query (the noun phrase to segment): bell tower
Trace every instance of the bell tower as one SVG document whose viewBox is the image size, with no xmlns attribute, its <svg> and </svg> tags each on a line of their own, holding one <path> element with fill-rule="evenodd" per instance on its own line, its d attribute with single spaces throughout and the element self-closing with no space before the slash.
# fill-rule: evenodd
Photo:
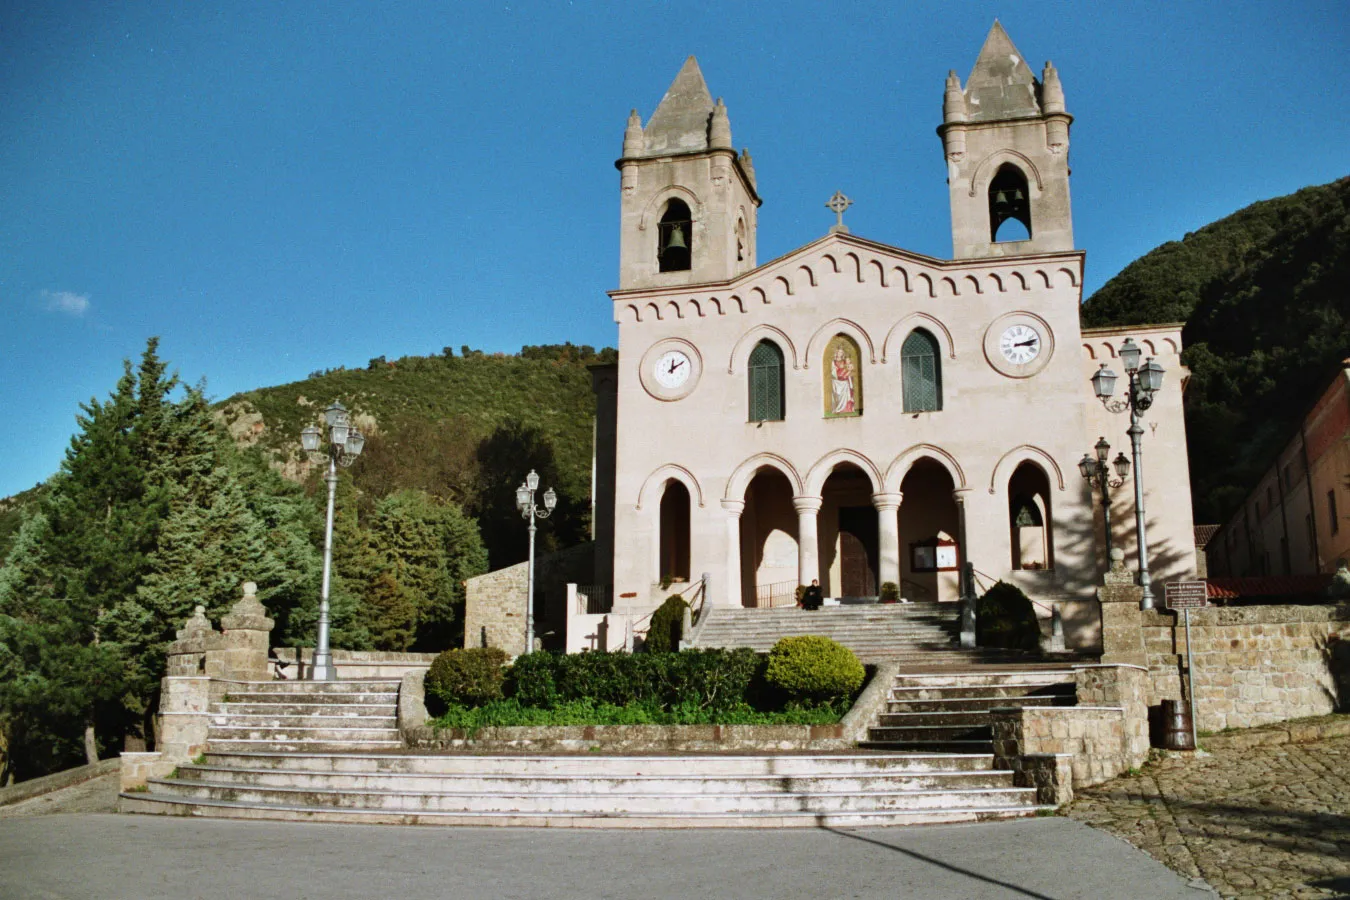
<svg viewBox="0 0 1350 900">
<path fill-rule="evenodd" d="M 695 58 L 690 55 L 645 127 L 636 109 L 630 114 L 624 136 L 622 157 L 615 163 L 621 174 L 620 290 L 727 280 L 754 267 L 758 205 L 753 166 L 747 150 L 738 155 L 733 148 L 727 108 L 720 99 L 714 103 Z"/>
<path fill-rule="evenodd" d="M 939 129 L 947 164 L 951 209 L 954 259 L 1001 257 L 1074 249 L 1069 184 L 1068 148 L 1071 117 L 1065 110 L 1064 94 L 1056 69 L 1047 61 L 1039 81 L 996 19 L 963 90 L 955 70 L 948 74 L 943 109 L 943 124 Z"/>
</svg>

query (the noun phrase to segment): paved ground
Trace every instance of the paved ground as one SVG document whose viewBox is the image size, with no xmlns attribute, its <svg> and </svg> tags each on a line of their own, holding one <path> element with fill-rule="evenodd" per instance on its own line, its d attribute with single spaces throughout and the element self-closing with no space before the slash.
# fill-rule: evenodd
<svg viewBox="0 0 1350 900">
<path fill-rule="evenodd" d="M 1259 732 L 1211 738 L 1208 756 L 1171 755 L 1148 765 L 1140 775 L 1122 778 L 1082 792 L 1068 811 L 1070 817 L 1117 834 L 1187 877 L 1204 879 L 1226 897 L 1255 898 L 1350 898 L 1350 737 L 1336 737 L 1303 744 L 1261 745 Z"/>
<path fill-rule="evenodd" d="M 1093 900 L 1174 900 L 1214 897 L 1113 836 L 1064 818 L 1027 819 L 989 825 L 836 831 L 814 830 L 571 831 L 348 826 L 85 814 L 54 814 L 0 820 L 0 898 L 7 900 L 214 900 L 283 897 L 289 900 L 394 897 L 404 900 L 459 898 L 692 898 L 867 898 Z"/>
</svg>

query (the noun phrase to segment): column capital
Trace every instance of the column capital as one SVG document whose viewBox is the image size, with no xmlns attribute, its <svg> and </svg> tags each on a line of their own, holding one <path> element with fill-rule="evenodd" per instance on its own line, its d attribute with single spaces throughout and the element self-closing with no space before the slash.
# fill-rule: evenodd
<svg viewBox="0 0 1350 900">
<path fill-rule="evenodd" d="M 823 505 L 823 499 L 820 497 L 808 496 L 793 496 L 792 501 L 794 510 L 800 515 L 807 514 L 818 514 Z"/>
<path fill-rule="evenodd" d="M 722 499 L 720 502 L 723 509 L 727 511 L 732 517 L 739 517 L 742 513 L 746 504 L 744 500 Z"/>
<path fill-rule="evenodd" d="M 878 511 L 885 511 L 898 509 L 902 502 L 903 494 L 898 492 L 882 492 L 874 493 L 871 498 L 874 506 Z"/>
<path fill-rule="evenodd" d="M 967 499 L 969 497 L 974 495 L 974 489 L 970 487 L 961 487 L 953 489 L 953 497 L 956 503 L 964 503 Z"/>
</svg>

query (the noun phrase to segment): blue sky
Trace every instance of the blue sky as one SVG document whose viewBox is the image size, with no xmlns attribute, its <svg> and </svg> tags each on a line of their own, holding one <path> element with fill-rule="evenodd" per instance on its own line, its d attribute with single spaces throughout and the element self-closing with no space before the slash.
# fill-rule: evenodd
<svg viewBox="0 0 1350 900">
<path fill-rule="evenodd" d="M 205 378 L 213 396 L 302 379 L 312 370 L 461 346 L 512 351 L 529 342 L 614 343 L 607 296 L 617 279 L 618 156 L 628 109 L 649 117 L 687 54 L 696 54 L 714 95 L 726 98 L 736 145 L 751 148 L 761 191 L 761 262 L 822 235 L 834 219 L 822 204 L 839 188 L 856 201 L 846 220 L 855 234 L 936 256 L 950 255 L 949 213 L 938 137 L 945 73 L 967 75 L 995 16 L 1036 69 L 1053 59 L 1075 118 L 1071 147 L 1076 243 L 1088 251 L 1089 293 L 1141 253 L 1250 203 L 1350 173 L 1350 5 L 1328 2 L 941 3 L 912 0 L 875 3 L 354 3 L 0 3 L 0 497 L 34 485 L 57 469 L 81 401 L 105 395 L 150 334 L 187 381 Z"/>
</svg>

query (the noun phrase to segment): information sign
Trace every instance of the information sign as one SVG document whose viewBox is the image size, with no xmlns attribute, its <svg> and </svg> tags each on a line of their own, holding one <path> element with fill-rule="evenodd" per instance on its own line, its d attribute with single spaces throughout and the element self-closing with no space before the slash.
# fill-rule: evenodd
<svg viewBox="0 0 1350 900">
<path fill-rule="evenodd" d="M 1207 585 L 1205 581 L 1183 581 L 1169 583 L 1165 585 L 1166 604 L 1169 609 L 1201 608 L 1207 606 Z"/>
</svg>

